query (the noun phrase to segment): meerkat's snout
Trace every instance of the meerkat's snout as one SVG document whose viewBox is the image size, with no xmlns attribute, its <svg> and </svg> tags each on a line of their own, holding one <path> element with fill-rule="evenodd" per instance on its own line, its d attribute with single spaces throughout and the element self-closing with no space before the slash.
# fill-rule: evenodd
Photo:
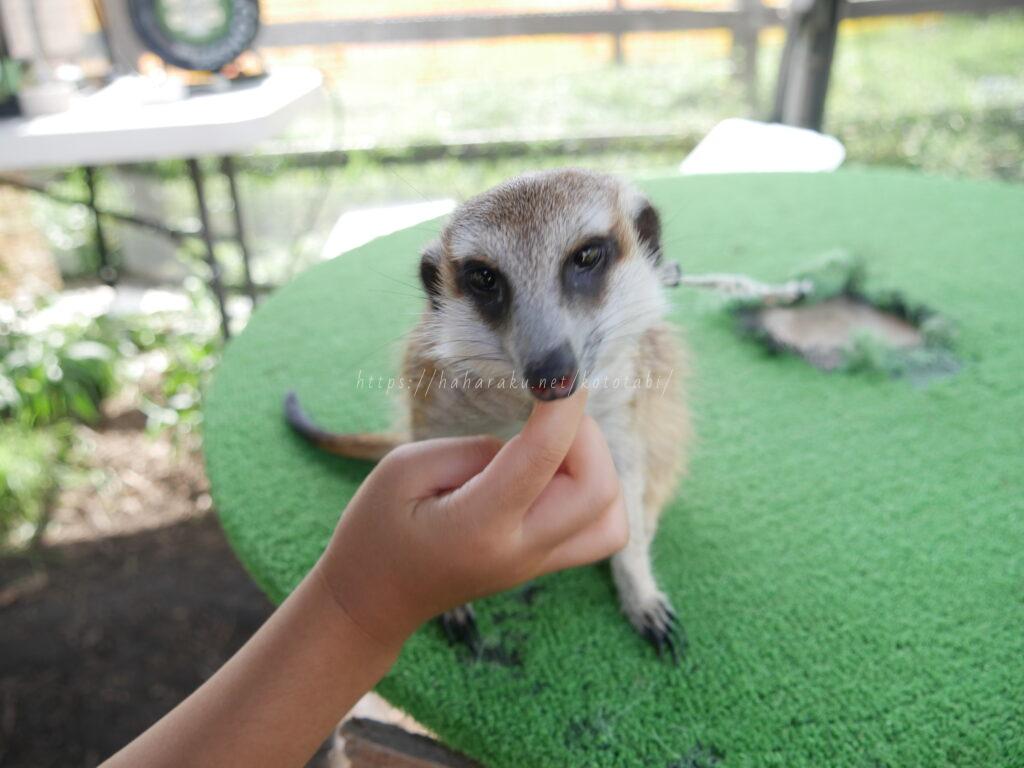
<svg viewBox="0 0 1024 768">
<path fill-rule="evenodd" d="M 570 342 L 564 342 L 527 365 L 525 372 L 526 380 L 532 395 L 539 400 L 546 401 L 567 397 L 576 390 L 578 382 L 578 361 Z"/>
</svg>

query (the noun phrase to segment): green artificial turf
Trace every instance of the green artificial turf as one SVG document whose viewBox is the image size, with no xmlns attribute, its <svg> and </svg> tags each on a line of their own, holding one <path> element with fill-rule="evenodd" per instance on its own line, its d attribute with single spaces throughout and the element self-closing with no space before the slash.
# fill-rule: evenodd
<svg viewBox="0 0 1024 768">
<path fill-rule="evenodd" d="M 689 634 L 689 652 L 679 669 L 659 660 L 620 616 L 605 565 L 552 576 L 476 605 L 488 651 L 480 661 L 450 647 L 433 624 L 416 633 L 379 691 L 455 746 L 493 768 L 532 766 L 1024 766 L 1024 187 L 851 169 L 832 175 L 779 175 L 656 179 L 643 184 L 664 214 L 666 252 L 690 271 L 741 271 L 763 280 L 781 280 L 837 249 L 863 260 L 870 289 L 895 291 L 944 315 L 957 329 L 958 373 L 925 382 L 871 374 L 826 374 L 791 356 L 774 356 L 736 331 L 733 317 L 705 294 L 676 290 L 673 317 L 685 330 L 695 359 L 690 393 L 699 436 L 688 479 L 665 516 L 654 549 L 655 567 Z M 283 391 L 294 387 L 315 417 L 335 430 L 373 430 L 387 427 L 398 396 L 370 388 L 368 378 L 394 374 L 402 339 L 422 304 L 416 285 L 417 252 L 436 225 L 399 232 L 311 270 L 269 299 L 227 351 L 206 405 L 206 453 L 215 498 L 225 529 L 239 556 L 274 600 L 281 600 L 317 559 L 344 505 L 369 467 L 318 453 L 289 434 L 280 414 Z"/>
</svg>

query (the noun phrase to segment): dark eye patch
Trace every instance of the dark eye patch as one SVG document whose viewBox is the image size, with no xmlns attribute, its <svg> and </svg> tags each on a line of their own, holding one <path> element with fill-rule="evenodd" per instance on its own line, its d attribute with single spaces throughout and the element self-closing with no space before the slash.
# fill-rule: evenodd
<svg viewBox="0 0 1024 768">
<path fill-rule="evenodd" d="M 492 266 L 480 260 L 467 260 L 460 266 L 458 274 L 459 287 L 474 303 L 485 320 L 493 325 L 498 325 L 507 317 L 511 301 L 511 288 L 502 273 Z"/>
<path fill-rule="evenodd" d="M 561 272 L 563 292 L 568 298 L 581 297 L 587 299 L 596 299 L 603 291 L 609 269 L 618 254 L 617 245 L 612 237 L 594 237 L 573 248 L 564 261 Z"/>
</svg>

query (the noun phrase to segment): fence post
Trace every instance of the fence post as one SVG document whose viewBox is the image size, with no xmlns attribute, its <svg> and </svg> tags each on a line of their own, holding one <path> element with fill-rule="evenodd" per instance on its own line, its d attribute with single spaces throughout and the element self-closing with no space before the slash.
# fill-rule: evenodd
<svg viewBox="0 0 1024 768">
<path fill-rule="evenodd" d="M 785 45 L 779 71 L 772 121 L 821 131 L 826 99 L 839 21 L 842 14 L 843 0 L 794 0 L 790 6 Z"/>
<path fill-rule="evenodd" d="M 732 50 L 735 76 L 742 87 L 751 112 L 755 114 L 758 109 L 758 49 L 762 10 L 762 0 L 735 0 L 735 9 L 738 14 L 732 31 L 733 37 Z"/>
<path fill-rule="evenodd" d="M 624 62 L 624 55 L 623 48 L 622 33 L 618 31 L 613 35 L 614 55 L 614 62 L 617 66 L 621 66 Z M 622 0 L 613 0 L 613 5 L 614 11 L 618 12 L 623 9 L 623 4 Z"/>
</svg>

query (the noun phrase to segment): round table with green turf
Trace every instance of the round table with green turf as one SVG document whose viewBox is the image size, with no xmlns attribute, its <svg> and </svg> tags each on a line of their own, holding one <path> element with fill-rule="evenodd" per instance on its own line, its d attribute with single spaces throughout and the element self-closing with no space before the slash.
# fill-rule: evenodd
<svg viewBox="0 0 1024 768">
<path fill-rule="evenodd" d="M 487 653 L 479 660 L 448 644 L 436 625 L 425 626 L 411 640 L 378 691 L 437 733 L 444 742 L 493 768 L 552 766 L 1024 766 L 1024 187 L 992 182 L 959 181 L 891 171 L 846 170 L 832 174 L 672 177 L 639 182 L 663 213 L 666 252 L 689 272 L 741 272 L 766 281 L 782 280 L 838 248 L 864 261 L 870 286 L 899 291 L 953 321 L 958 372 L 924 383 L 869 374 L 825 373 L 792 356 L 773 355 L 736 332 L 734 321 L 713 299 L 683 288 L 672 292 L 672 318 L 684 331 L 693 355 L 690 397 L 699 437 L 687 479 L 665 515 L 654 548 L 655 567 L 689 635 L 689 650 L 678 668 L 660 660 L 620 616 L 606 565 L 576 569 L 476 603 Z M 369 380 L 396 372 L 403 339 L 424 303 L 415 287 L 419 252 L 437 223 L 398 232 L 311 269 L 269 298 L 228 348 L 207 398 L 205 452 L 216 505 L 231 544 L 254 578 L 276 602 L 282 600 L 312 566 L 369 465 L 321 454 L 289 433 L 281 414 L 282 395 L 291 387 L 325 426 L 344 431 L 384 430 L 391 424 L 399 398 Z"/>
</svg>

